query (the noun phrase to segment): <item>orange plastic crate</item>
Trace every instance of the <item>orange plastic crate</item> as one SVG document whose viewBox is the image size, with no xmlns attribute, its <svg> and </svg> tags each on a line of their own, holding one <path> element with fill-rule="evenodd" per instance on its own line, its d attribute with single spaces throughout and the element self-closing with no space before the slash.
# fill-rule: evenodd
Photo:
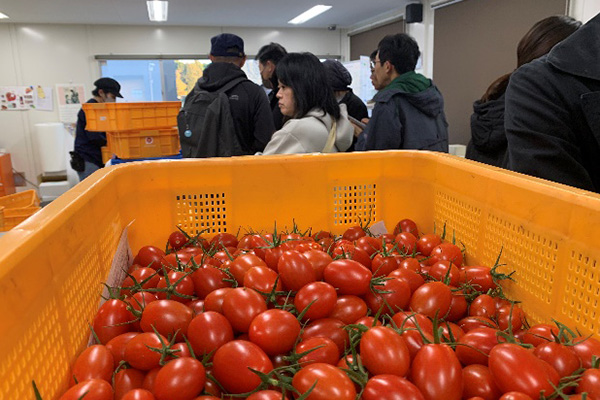
<svg viewBox="0 0 600 400">
<path fill-rule="evenodd" d="M 34 189 L 25 191 L 6 196 L 0 197 L 0 212 L 2 218 L 0 220 L 0 231 L 6 231 L 11 229 L 39 210 L 40 201 L 36 191 Z"/>
<path fill-rule="evenodd" d="M 108 145 L 106 146 L 101 147 L 102 158 L 102 162 L 105 164 L 111 159 L 112 155 L 111 151 L 109 149 Z M 107 138 L 107 143 L 108 141 L 108 136 Z"/>
<path fill-rule="evenodd" d="M 507 285 L 507 294 L 521 303 L 532 322 L 549 322 L 553 318 L 600 338 L 600 236 L 593 233 L 600 224 L 600 195 L 495 168 L 450 155 L 429 152 L 393 151 L 286 156 L 253 156 L 198 160 L 194 159 L 128 163 L 97 171 L 0 239 L 0 399 L 33 399 L 31 380 L 35 380 L 45 400 L 57 399 L 68 386 L 71 364 L 87 344 L 89 328 L 122 231 L 129 223 L 129 242 L 134 253 L 143 245 L 164 246 L 165 237 L 178 226 L 193 234 L 206 229 L 205 237 L 221 232 L 237 233 L 248 228 L 272 232 L 275 220 L 280 230 L 295 223 L 302 229 L 313 227 L 339 233 L 367 218 L 371 209 L 374 221 L 383 220 L 390 230 L 400 218 L 412 218 L 424 233 L 443 226 L 467 247 L 467 263 L 493 264 L 502 247 L 502 273 L 514 269 L 516 282 Z"/>
<path fill-rule="evenodd" d="M 2 210 L 3 218 L 0 222 L 0 231 L 7 231 L 15 227 L 41 209 L 41 207 L 37 206 L 30 207 L 9 209 L 11 208 L 5 208 Z"/>
<path fill-rule="evenodd" d="M 0 206 L 4 207 L 8 209 L 20 208 L 36 206 L 40 206 L 40 200 L 38 196 L 36 191 L 32 189 L 5 196 L 0 197 Z"/>
<path fill-rule="evenodd" d="M 142 102 L 120 103 L 86 103 L 82 105 L 84 111 L 86 116 L 86 129 L 90 131 L 112 132 L 117 131 L 140 130 L 171 128 L 177 125 L 177 116 L 181 107 L 181 102 L 177 101 L 172 101 L 168 102 Z"/>
<path fill-rule="evenodd" d="M 159 157 L 173 155 L 178 153 L 180 148 L 178 132 L 177 128 L 165 129 L 115 132 L 107 132 L 107 149 L 109 154 L 114 154 L 118 157 L 124 159 L 138 158 Z"/>
</svg>

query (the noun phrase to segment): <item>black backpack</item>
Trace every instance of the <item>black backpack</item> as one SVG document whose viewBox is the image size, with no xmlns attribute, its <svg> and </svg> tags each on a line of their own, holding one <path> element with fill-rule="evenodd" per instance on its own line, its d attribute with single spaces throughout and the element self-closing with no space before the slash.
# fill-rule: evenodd
<svg viewBox="0 0 600 400">
<path fill-rule="evenodd" d="M 185 99 L 184 104 L 177 117 L 179 135 L 182 154 L 184 158 L 225 157 L 245 154 L 243 150 L 235 130 L 235 125 L 232 116 L 227 92 L 242 82 L 249 81 L 246 77 L 241 77 L 231 81 L 217 91 L 210 92 L 200 88 L 197 84 Z"/>
</svg>

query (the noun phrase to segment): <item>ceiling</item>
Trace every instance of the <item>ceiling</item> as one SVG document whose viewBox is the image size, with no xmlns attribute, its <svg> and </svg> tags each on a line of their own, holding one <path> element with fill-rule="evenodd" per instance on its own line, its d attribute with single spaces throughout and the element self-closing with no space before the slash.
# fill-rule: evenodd
<svg viewBox="0 0 600 400">
<path fill-rule="evenodd" d="M 333 25 L 343 29 L 358 25 L 362 22 L 371 20 L 375 17 L 396 11 L 402 12 L 406 4 L 416 1 L 405 0 L 244 0 L 169 0 L 168 21 L 163 23 L 148 22 L 145 0 L 0 0 L 0 12 L 7 14 L 11 18 L 0 23 L 96 24 L 137 25 L 219 26 L 238 27 L 293 27 L 286 22 L 317 4 L 333 5 L 332 9 L 299 26 L 306 28 L 324 28 Z"/>
</svg>

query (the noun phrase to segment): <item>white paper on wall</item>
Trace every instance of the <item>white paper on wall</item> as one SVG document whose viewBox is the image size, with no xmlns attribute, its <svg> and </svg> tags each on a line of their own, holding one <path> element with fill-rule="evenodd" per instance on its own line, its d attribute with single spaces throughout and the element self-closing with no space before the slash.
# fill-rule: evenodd
<svg viewBox="0 0 600 400">
<path fill-rule="evenodd" d="M 83 84 L 56 84 L 56 93 L 59 112 L 59 118 L 60 122 L 69 123 L 75 123 L 77 120 L 77 115 L 81 107 L 82 102 L 84 102 L 85 90 Z"/>
</svg>

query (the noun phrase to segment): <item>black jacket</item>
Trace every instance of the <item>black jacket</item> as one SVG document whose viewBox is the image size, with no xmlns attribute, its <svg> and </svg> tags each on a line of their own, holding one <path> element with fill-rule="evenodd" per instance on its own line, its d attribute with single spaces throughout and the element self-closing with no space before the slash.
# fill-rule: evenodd
<svg viewBox="0 0 600 400">
<path fill-rule="evenodd" d="M 339 102 L 341 104 L 345 104 L 349 115 L 360 121 L 364 118 L 368 118 L 369 117 L 367 108 L 363 101 L 350 89 Z M 349 152 L 354 151 L 357 139 L 358 138 L 354 137 L 352 145 L 345 151 Z"/>
<path fill-rule="evenodd" d="M 279 99 L 277 97 L 278 88 L 276 86 L 268 95 L 269 102 L 272 113 L 275 129 L 276 131 L 281 129 L 283 126 L 283 116 L 279 107 L 278 103 Z"/>
<path fill-rule="evenodd" d="M 263 150 L 270 139 L 275 130 L 272 116 L 267 97 L 263 89 L 251 81 L 246 81 L 237 85 L 227 93 L 231 109 L 231 113 L 234 120 L 236 132 L 245 154 L 253 154 Z M 197 85 L 201 88 L 210 92 L 216 91 L 232 80 L 241 77 L 246 77 L 245 73 L 236 65 L 229 63 L 216 62 L 210 64 L 204 71 L 202 76 L 198 81 Z"/>
<path fill-rule="evenodd" d="M 364 118 L 368 118 L 368 112 L 367 108 L 365 104 L 358 96 L 354 94 L 352 90 L 349 90 L 339 102 L 341 104 L 346 104 L 347 110 L 349 115 L 355 118 L 360 121 Z"/>
<path fill-rule="evenodd" d="M 471 133 L 472 137 L 467 146 L 466 153 L 466 158 L 499 167 L 504 167 L 507 148 L 507 141 L 504 126 L 505 98 L 504 94 L 496 100 L 491 100 L 483 103 L 479 100 L 475 101 L 473 105 L 473 113 L 471 116 Z"/>
<path fill-rule="evenodd" d="M 102 159 L 101 147 L 106 146 L 107 141 L 105 132 L 95 132 L 87 131 L 86 128 L 87 121 L 83 108 L 78 112 L 77 119 L 76 132 L 74 146 L 74 151 L 82 156 L 83 159 L 96 165 L 101 168 L 104 166 Z M 91 98 L 87 103 L 98 103 L 95 99 Z"/>
<path fill-rule="evenodd" d="M 448 135 L 446 118 L 443 110 L 444 106 L 443 98 L 436 86 L 434 84 L 420 93 L 409 93 L 396 89 L 381 90 L 374 97 L 375 105 L 371 118 L 364 131 L 359 137 L 355 147 L 358 151 L 369 150 L 404 149 L 425 150 L 448 152 Z"/>
<path fill-rule="evenodd" d="M 512 75 L 506 94 L 506 104 L 505 123 L 508 142 L 508 167 L 513 170 L 600 193 L 600 13 L 576 32 L 553 48 L 549 54 L 521 67 Z"/>
</svg>

